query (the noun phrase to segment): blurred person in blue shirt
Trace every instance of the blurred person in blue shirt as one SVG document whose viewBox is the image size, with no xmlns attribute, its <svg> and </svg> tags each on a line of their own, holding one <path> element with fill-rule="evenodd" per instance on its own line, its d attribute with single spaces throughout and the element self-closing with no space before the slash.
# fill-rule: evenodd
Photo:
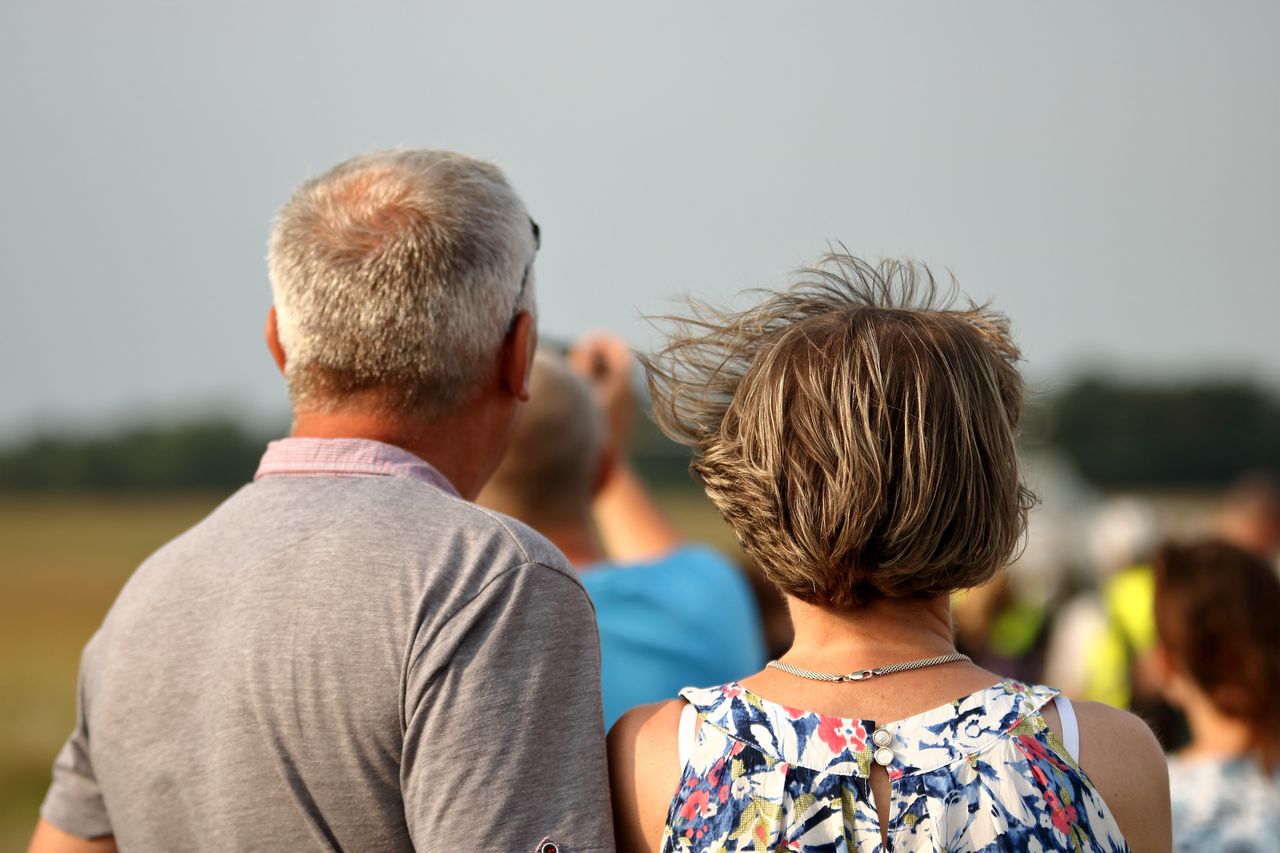
<svg viewBox="0 0 1280 853">
<path fill-rule="evenodd" d="M 530 381 L 530 396 L 504 460 L 476 502 L 520 519 L 550 539 L 575 566 L 595 606 L 601 645 L 602 689 L 606 728 L 632 706 L 673 697 L 685 686 L 723 683 L 759 670 L 766 658 L 759 612 L 747 579 L 734 563 L 709 546 L 687 543 L 661 510 L 626 458 L 625 448 L 636 414 L 631 354 L 624 341 L 608 336 L 594 336 L 573 347 L 565 357 L 543 348 L 537 352 Z"/>
</svg>

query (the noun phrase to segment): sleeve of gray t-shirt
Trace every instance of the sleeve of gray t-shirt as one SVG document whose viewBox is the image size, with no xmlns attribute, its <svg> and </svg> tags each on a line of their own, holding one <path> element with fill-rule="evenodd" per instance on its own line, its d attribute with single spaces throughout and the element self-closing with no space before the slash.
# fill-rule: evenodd
<svg viewBox="0 0 1280 853">
<path fill-rule="evenodd" d="M 54 761 L 53 779 L 40 811 L 42 818 L 62 831 L 81 838 L 93 838 L 112 834 L 112 829 L 101 792 L 94 773 L 89 750 L 89 735 L 85 702 L 85 679 L 94 643 L 91 639 L 82 656 L 77 688 L 77 724 Z"/>
<path fill-rule="evenodd" d="M 544 839 L 567 851 L 610 851 L 614 849 L 600 692 L 599 645 L 592 606 L 581 584 L 561 571 L 535 562 L 516 566 L 490 581 L 439 630 L 416 640 L 406 675 L 404 751 L 400 773 L 408 827 L 417 850 L 532 853 Z"/>
</svg>

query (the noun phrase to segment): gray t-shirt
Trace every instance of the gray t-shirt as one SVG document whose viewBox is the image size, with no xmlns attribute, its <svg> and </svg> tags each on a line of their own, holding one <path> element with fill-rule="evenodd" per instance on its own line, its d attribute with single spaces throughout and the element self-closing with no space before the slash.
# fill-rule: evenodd
<svg viewBox="0 0 1280 853">
<path fill-rule="evenodd" d="M 598 642 L 590 602 L 562 555 L 533 530 L 423 482 L 401 476 L 311 476 L 262 479 L 240 490 L 201 523 L 155 553 L 134 573 L 83 654 L 78 691 L 79 723 L 57 759 L 42 817 L 62 830 L 84 837 L 113 833 L 122 850 L 364 850 L 533 851 L 545 837 L 565 851 L 613 850 L 599 682 Z"/>
</svg>

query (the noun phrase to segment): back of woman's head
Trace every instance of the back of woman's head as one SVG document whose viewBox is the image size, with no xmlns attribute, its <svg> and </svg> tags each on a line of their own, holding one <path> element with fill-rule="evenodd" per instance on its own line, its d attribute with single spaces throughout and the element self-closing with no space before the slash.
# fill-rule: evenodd
<svg viewBox="0 0 1280 853">
<path fill-rule="evenodd" d="M 1156 582 L 1155 612 L 1158 637 L 1164 649 L 1221 713 L 1247 723 L 1254 736 L 1254 746 L 1269 767 L 1280 758 L 1280 580 L 1265 561 L 1237 547 L 1217 540 L 1188 546 L 1165 545 L 1155 554 L 1154 565 Z"/>
<path fill-rule="evenodd" d="M 792 286 L 739 313 L 694 303 L 690 316 L 666 318 L 672 325 L 666 347 L 645 361 L 657 420 L 669 436 L 696 449 L 695 471 L 748 552 L 783 591 L 809 603 L 841 608 L 855 607 L 875 598 L 935 595 L 982 584 L 1010 560 L 1021 538 L 1032 497 L 1021 481 L 1015 445 L 1024 389 L 1006 318 L 982 305 L 955 305 L 924 266 L 888 260 L 875 267 L 846 254 L 832 254 L 799 274 Z"/>
</svg>

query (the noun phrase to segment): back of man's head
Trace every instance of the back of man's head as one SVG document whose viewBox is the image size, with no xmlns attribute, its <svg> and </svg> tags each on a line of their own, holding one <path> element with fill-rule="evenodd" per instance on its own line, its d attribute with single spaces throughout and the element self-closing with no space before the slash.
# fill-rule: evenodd
<svg viewBox="0 0 1280 853">
<path fill-rule="evenodd" d="M 603 461 L 605 430 L 603 416 L 586 381 L 575 373 L 562 357 L 546 349 L 537 350 L 530 379 L 530 400 L 523 408 L 515 433 L 504 459 L 478 499 L 480 503 L 518 518 L 543 531 L 589 521 L 591 502 L 599 482 Z"/>
<path fill-rule="evenodd" d="M 496 356 L 516 314 L 533 305 L 532 261 L 536 250 L 536 231 L 524 206 L 496 166 L 455 152 L 399 149 L 354 157 L 302 185 L 279 213 L 270 242 L 269 265 L 287 381 L 295 411 L 333 411 L 359 395 L 389 414 L 433 418 L 454 413 L 474 397 L 497 364 Z"/>
</svg>

